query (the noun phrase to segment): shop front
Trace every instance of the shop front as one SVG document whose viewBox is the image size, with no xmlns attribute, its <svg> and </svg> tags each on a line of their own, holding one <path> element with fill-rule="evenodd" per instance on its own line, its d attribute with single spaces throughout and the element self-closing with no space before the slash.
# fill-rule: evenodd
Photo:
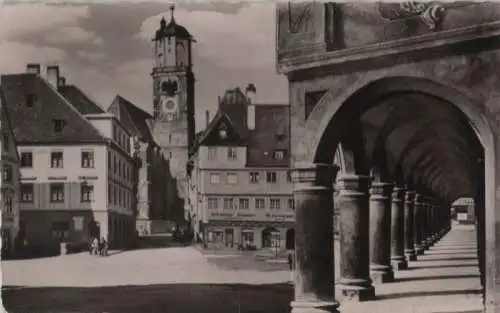
<svg viewBox="0 0 500 313">
<path fill-rule="evenodd" d="M 209 221 L 204 227 L 208 246 L 216 247 L 253 249 L 280 247 L 280 249 L 285 249 L 291 244 L 287 244 L 287 234 L 293 227 L 293 222 L 257 222 L 219 221 Z"/>
</svg>

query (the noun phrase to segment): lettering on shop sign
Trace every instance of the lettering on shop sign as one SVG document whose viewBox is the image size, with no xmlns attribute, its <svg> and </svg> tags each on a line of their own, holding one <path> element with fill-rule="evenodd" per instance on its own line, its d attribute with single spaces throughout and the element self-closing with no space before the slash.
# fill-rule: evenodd
<svg viewBox="0 0 500 313">
<path fill-rule="evenodd" d="M 292 214 L 269 214 L 269 212 L 266 216 L 272 219 L 293 219 L 294 217 L 294 215 Z"/>
<path fill-rule="evenodd" d="M 237 214 L 231 213 L 225 213 L 217 212 L 213 212 L 212 211 L 211 216 L 218 217 L 232 217 L 236 218 L 241 217 L 253 217 L 257 216 L 255 214 L 243 213 L 235 213 Z"/>
<path fill-rule="evenodd" d="M 50 176 L 49 175 L 48 180 L 65 180 L 68 178 L 65 176 Z"/>
<path fill-rule="evenodd" d="M 96 176 L 78 176 L 78 179 L 83 180 L 96 180 L 99 178 Z"/>
</svg>

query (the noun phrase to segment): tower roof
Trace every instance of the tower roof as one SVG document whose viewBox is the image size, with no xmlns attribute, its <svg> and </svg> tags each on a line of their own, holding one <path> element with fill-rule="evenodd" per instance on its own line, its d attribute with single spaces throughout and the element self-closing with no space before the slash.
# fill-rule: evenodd
<svg viewBox="0 0 500 313">
<path fill-rule="evenodd" d="M 167 25 L 165 18 L 163 16 L 160 22 L 160 28 L 156 32 L 154 40 L 158 40 L 165 37 L 176 37 L 182 39 L 188 39 L 193 40 L 193 38 L 186 28 L 176 23 L 174 16 L 175 5 L 170 5 L 171 16 L 170 21 Z"/>
</svg>

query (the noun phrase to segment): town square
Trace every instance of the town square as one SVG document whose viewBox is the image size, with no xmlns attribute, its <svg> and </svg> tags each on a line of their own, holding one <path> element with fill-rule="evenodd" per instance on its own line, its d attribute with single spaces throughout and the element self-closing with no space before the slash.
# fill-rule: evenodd
<svg viewBox="0 0 500 313">
<path fill-rule="evenodd" d="M 22 3 L 13 1 L 0 6 L 0 46 L 1 162 L 2 304 L 5 312 L 65 312 L 120 313 L 124 312 L 321 313 L 405 312 L 412 313 L 500 313 L 500 259 L 495 239 L 500 238 L 500 157 L 500 4 L 493 2 L 265 2 L 142 2 Z"/>
</svg>

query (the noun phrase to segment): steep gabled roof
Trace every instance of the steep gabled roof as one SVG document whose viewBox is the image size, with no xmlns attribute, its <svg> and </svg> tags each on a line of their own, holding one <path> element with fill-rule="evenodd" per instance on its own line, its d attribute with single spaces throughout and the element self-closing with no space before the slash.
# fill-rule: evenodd
<svg viewBox="0 0 500 313">
<path fill-rule="evenodd" d="M 9 137 L 11 147 L 9 147 L 12 151 L 2 151 L 2 154 L 6 153 L 6 154 L 14 157 L 18 162 L 19 158 L 19 153 L 16 148 L 17 144 L 13 133 L 11 120 L 9 112 L 7 107 L 5 103 L 5 99 L 0 88 L 0 120 L 1 124 L 0 125 L 2 132 L 7 133 Z"/>
<path fill-rule="evenodd" d="M 82 90 L 77 87 L 73 85 L 65 85 L 58 88 L 59 92 L 83 115 L 88 114 L 97 114 L 105 112 L 101 107 L 88 97 Z"/>
<path fill-rule="evenodd" d="M 247 134 L 246 139 L 248 143 L 247 154 L 247 166 L 266 167 L 285 167 L 289 166 L 290 154 L 290 131 L 289 106 L 281 105 L 260 104 L 255 106 L 255 130 L 246 130 Z M 274 158 L 274 151 L 279 150 L 283 151 L 284 155 L 283 159 L 278 159 Z"/>
<path fill-rule="evenodd" d="M 2 90 L 6 105 L 8 109 L 12 124 L 14 136 L 18 144 L 27 144 L 50 143 L 54 144 L 82 142 L 105 142 L 104 136 L 70 103 L 52 86 L 42 78 L 36 74 L 24 73 L 22 74 L 2 75 Z M 64 126 L 61 132 L 54 133 L 54 120 L 61 120 Z M 33 102 L 30 106 L 28 102 Z"/>
<path fill-rule="evenodd" d="M 149 113 L 141 109 L 134 104 L 128 100 L 119 95 L 117 95 L 110 106 L 107 111 L 111 113 L 115 114 L 124 126 L 130 132 L 132 136 L 136 136 L 140 139 L 146 142 L 154 143 L 154 139 L 151 132 L 146 120 L 154 118 Z"/>
<path fill-rule="evenodd" d="M 236 145 L 245 145 L 245 141 L 235 128 L 230 118 L 219 110 L 211 121 L 206 129 L 199 137 L 198 145 L 209 145 L 213 146 L 218 145 L 222 146 L 227 145 L 227 146 Z M 219 131 L 223 129 L 226 131 L 227 136 L 223 138 L 219 135 Z"/>
</svg>

